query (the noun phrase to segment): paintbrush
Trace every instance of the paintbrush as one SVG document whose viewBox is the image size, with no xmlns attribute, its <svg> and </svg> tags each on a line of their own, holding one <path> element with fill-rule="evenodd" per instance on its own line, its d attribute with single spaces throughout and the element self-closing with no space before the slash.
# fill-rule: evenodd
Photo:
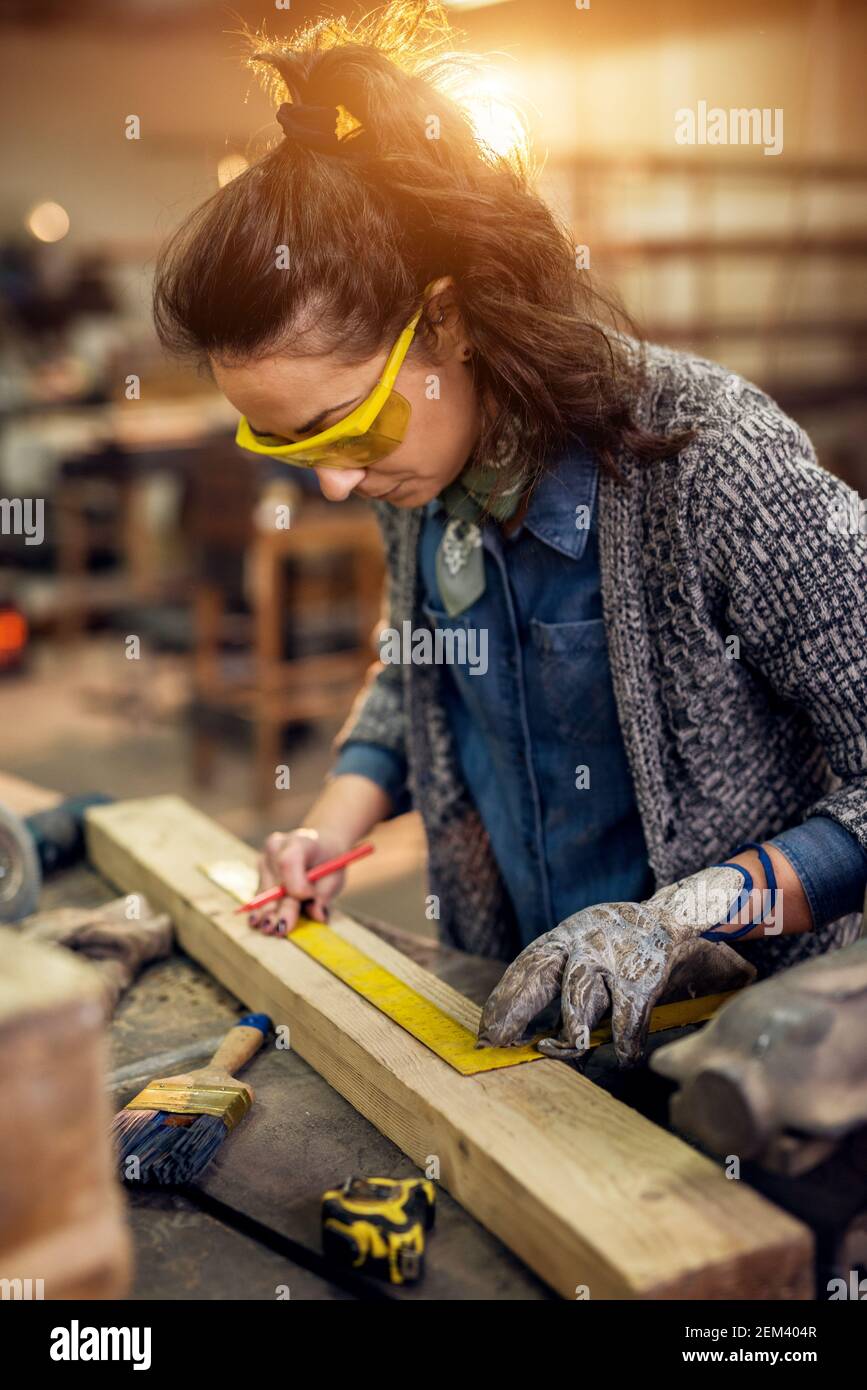
<svg viewBox="0 0 867 1390">
<path fill-rule="evenodd" d="M 128 1183 L 167 1185 L 186 1184 L 198 1176 L 212 1159 L 228 1133 L 244 1117 L 255 1096 L 251 1088 L 233 1075 L 256 1054 L 271 1029 L 271 1020 L 263 1014 L 247 1014 L 228 1032 L 207 1066 L 181 1075 L 153 1080 L 115 1116 L 112 1127 L 121 1178 Z"/>
</svg>

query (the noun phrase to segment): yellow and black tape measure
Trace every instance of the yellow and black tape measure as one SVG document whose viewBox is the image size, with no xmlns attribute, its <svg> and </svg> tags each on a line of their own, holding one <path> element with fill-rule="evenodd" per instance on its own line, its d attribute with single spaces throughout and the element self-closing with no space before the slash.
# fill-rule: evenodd
<svg viewBox="0 0 867 1390">
<path fill-rule="evenodd" d="M 323 1253 L 338 1264 L 380 1276 L 395 1285 L 417 1282 L 424 1273 L 425 1234 L 433 1227 L 435 1215 L 435 1188 L 431 1180 L 411 1178 L 403 1179 L 350 1177 L 341 1188 L 325 1191 L 322 1201 L 322 1231 Z"/>
</svg>

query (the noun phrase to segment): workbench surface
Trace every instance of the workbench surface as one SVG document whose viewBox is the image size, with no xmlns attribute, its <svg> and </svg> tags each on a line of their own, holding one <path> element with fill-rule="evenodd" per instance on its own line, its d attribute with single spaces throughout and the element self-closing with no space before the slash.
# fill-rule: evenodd
<svg viewBox="0 0 867 1390">
<path fill-rule="evenodd" d="M 320 1251 L 320 1202 L 323 1191 L 351 1175 L 418 1176 L 415 1166 L 295 1053 L 265 1046 L 244 1073 L 256 1092 L 255 1105 L 236 1132 L 229 1136 L 200 1182 L 203 1191 L 313 1251 Z M 294 1264 L 175 1193 L 131 1190 L 129 1200 L 135 1264 L 133 1299 L 273 1299 L 289 1297 L 304 1299 L 345 1299 L 353 1296 L 316 1273 Z M 175 951 L 169 959 L 146 968 L 121 1001 L 110 1028 L 112 1101 L 120 1109 L 152 1076 L 177 1073 L 202 1064 L 243 1009 L 239 1002 L 182 953 Z M 437 1193 L 437 1223 L 427 1243 L 425 1279 L 416 1289 L 381 1288 L 400 1299 L 546 1299 L 554 1295 L 518 1260 L 441 1189 Z M 484 999 L 503 966 L 419 942 L 415 952 L 427 967 L 477 999 Z M 97 905 L 117 896 L 95 873 L 83 867 L 48 880 L 39 908 Z M 204 1045 L 195 1057 L 188 1051 L 199 1039 Z"/>
<path fill-rule="evenodd" d="M 320 1251 L 320 1203 L 322 1192 L 353 1174 L 397 1177 L 418 1175 L 414 1165 L 295 1053 L 269 1045 L 253 1060 L 245 1074 L 256 1092 L 255 1105 L 238 1130 L 229 1136 L 199 1183 L 203 1204 L 218 1202 L 249 1218 L 315 1252 Z M 135 1264 L 133 1299 L 348 1299 L 355 1294 L 274 1250 L 182 1194 L 129 1190 Z M 114 1108 L 120 1108 L 153 1077 L 178 1073 L 203 1064 L 244 1007 L 189 958 L 176 950 L 168 960 L 147 967 L 121 1001 L 110 1027 L 110 1087 Z M 520 1260 L 439 1188 L 435 1229 L 428 1240 L 425 1278 L 417 1288 L 395 1289 L 377 1282 L 375 1287 L 398 1299 L 547 1299 L 555 1296 Z M 850 1248 L 845 1233 L 861 1208 L 867 1131 L 804 1180 L 778 1178 L 745 1164 L 742 1177 L 812 1227 L 818 1242 L 818 1285 L 820 1289 Z M 359 919 L 473 1000 L 482 1003 L 504 969 L 501 963 L 461 953 L 368 919 Z M 672 1084 L 645 1066 L 621 1072 L 610 1044 L 595 1049 L 581 1064 L 584 1075 L 665 1128 Z M 101 905 L 117 894 L 91 870 L 83 866 L 48 879 L 39 907 Z M 647 1053 L 688 1030 L 652 1034 Z"/>
</svg>

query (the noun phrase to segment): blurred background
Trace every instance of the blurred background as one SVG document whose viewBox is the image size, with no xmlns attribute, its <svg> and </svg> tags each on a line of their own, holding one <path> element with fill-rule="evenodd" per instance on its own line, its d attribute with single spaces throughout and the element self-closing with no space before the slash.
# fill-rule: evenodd
<svg viewBox="0 0 867 1390">
<path fill-rule="evenodd" d="M 283 33 L 330 11 L 321 4 L 197 0 L 0 0 L 0 88 L 5 146 L 0 222 L 0 773 L 72 795 L 94 789 L 121 797 L 171 791 L 186 795 L 250 842 L 300 821 L 331 760 L 330 744 L 371 655 L 381 569 L 375 526 L 362 503 L 325 507 L 305 478 L 245 458 L 232 445 L 234 418 L 206 378 L 161 356 L 149 320 L 150 284 L 157 247 L 183 216 L 241 168 L 258 141 L 274 133 L 272 109 L 240 61 L 242 23 Z M 730 0 L 722 6 L 676 0 L 509 0 L 450 7 L 471 48 L 497 51 L 497 75 L 477 95 L 478 122 L 494 143 L 510 140 L 503 93 L 521 100 L 544 165 L 540 187 L 570 224 L 597 278 L 620 293 L 644 337 L 715 358 L 759 383 L 809 430 L 824 465 L 867 493 L 867 110 L 863 94 L 867 8 L 857 0 Z M 381 852 L 352 869 L 345 905 L 424 930 L 421 831 L 412 815 L 377 830 Z M 783 152 L 766 155 L 761 145 L 678 144 L 674 112 L 707 107 L 782 110 Z M 11 524 L 13 500 L 44 500 L 44 540 L 36 545 Z M 274 529 L 275 506 L 291 507 L 291 528 Z M 140 139 L 127 139 L 130 116 L 140 121 Z"/>
</svg>

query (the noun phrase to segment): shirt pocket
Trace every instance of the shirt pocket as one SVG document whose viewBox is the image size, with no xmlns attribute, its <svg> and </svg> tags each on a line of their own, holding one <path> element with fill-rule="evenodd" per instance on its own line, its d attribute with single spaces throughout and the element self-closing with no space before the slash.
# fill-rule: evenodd
<svg viewBox="0 0 867 1390">
<path fill-rule="evenodd" d="M 531 707 L 536 699 L 545 720 L 563 743 L 572 749 L 579 744 L 609 745 L 622 743 L 609 663 L 607 635 L 604 618 L 548 624 L 532 618 L 529 625 L 530 637 L 526 675 Z"/>
</svg>

